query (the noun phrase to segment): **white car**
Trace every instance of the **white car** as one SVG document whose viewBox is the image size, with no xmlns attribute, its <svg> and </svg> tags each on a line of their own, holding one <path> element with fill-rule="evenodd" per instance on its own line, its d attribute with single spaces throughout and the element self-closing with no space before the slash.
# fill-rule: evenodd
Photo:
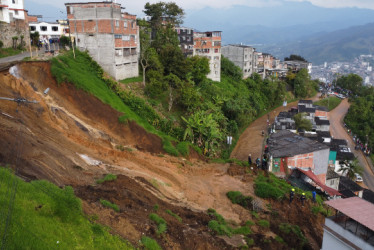
<svg viewBox="0 0 374 250">
<path fill-rule="evenodd" d="M 361 176 L 357 173 L 355 173 L 355 181 L 358 182 L 363 182 L 363 180 Z"/>
</svg>

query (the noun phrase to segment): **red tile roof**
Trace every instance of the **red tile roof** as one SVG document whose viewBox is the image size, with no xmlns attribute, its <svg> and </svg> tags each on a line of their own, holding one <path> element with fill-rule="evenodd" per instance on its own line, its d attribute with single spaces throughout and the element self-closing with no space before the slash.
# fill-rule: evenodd
<svg viewBox="0 0 374 250">
<path fill-rule="evenodd" d="M 341 194 L 336 190 L 327 186 L 321 182 L 315 174 L 310 170 L 306 171 L 301 169 L 296 169 L 300 171 L 311 179 L 319 186 L 330 195 L 332 196 L 336 195 L 337 196 L 341 196 Z"/>
<path fill-rule="evenodd" d="M 351 198 L 326 201 L 325 204 L 330 206 L 344 214 L 354 220 L 365 226 L 374 232 L 374 204 L 371 203 L 358 197 L 351 197 Z"/>
</svg>

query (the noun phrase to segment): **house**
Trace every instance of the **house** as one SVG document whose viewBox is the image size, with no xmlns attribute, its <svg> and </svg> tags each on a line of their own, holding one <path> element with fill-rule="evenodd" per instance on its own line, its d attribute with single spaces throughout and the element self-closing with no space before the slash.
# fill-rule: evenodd
<svg viewBox="0 0 374 250">
<path fill-rule="evenodd" d="M 340 175 L 335 172 L 334 169 L 330 168 L 329 167 L 327 172 L 326 179 L 326 186 L 327 186 L 336 190 L 339 190 Z"/>
<path fill-rule="evenodd" d="M 185 56 L 191 56 L 193 55 L 194 39 L 194 32 L 192 28 L 182 27 L 175 27 L 176 32 L 177 32 L 180 45 L 182 51 Z"/>
<path fill-rule="evenodd" d="M 339 250 L 352 249 L 374 249 L 374 237 L 372 237 L 374 233 L 374 204 L 373 204 L 358 197 L 351 197 L 353 198 L 330 200 L 325 202 L 326 205 L 335 210 L 334 215 L 326 218 L 325 220 L 322 246 L 322 250 L 339 249 Z"/>
<path fill-rule="evenodd" d="M 363 192 L 364 188 L 359 185 L 355 182 L 347 177 L 343 176 L 340 176 L 339 186 L 338 188 L 339 192 L 343 195 L 344 198 L 354 197 L 357 196 L 361 198 L 363 197 Z"/>
<path fill-rule="evenodd" d="M 13 37 L 17 37 L 18 39 L 17 41 L 19 45 L 22 40 L 23 45 L 27 45 L 25 41 L 29 41 L 30 37 L 29 34 L 28 21 L 28 17 L 27 12 L 24 8 L 24 0 L 0 0 L 0 39 L 3 43 L 3 47 L 13 47 Z"/>
<path fill-rule="evenodd" d="M 306 171 L 310 170 L 317 176 L 321 183 L 325 184 L 328 165 L 329 154 L 330 148 L 326 145 L 318 142 L 298 135 L 287 130 L 283 130 L 270 135 L 268 144 L 270 160 L 269 171 L 270 171 L 276 174 L 284 174 L 297 168 Z"/>
<path fill-rule="evenodd" d="M 315 117 L 315 123 L 316 127 L 316 131 L 323 131 L 328 132 L 330 129 L 330 123 L 328 119 L 324 117 Z"/>
<path fill-rule="evenodd" d="M 221 50 L 222 55 L 229 59 L 231 61 L 242 70 L 243 76 L 244 79 L 250 77 L 254 71 L 255 48 L 245 45 L 226 45 L 228 46 L 223 46 Z"/>
<path fill-rule="evenodd" d="M 193 56 L 197 55 L 207 57 L 209 60 L 210 73 L 206 77 L 214 81 L 220 81 L 221 69 L 221 31 L 208 31 L 206 32 L 194 32 L 194 41 Z"/>
<path fill-rule="evenodd" d="M 316 107 L 315 113 L 315 117 L 327 118 L 328 116 L 327 117 L 328 113 L 328 109 L 326 107 L 322 106 L 314 105 L 315 109 Z"/>
<path fill-rule="evenodd" d="M 94 60 L 96 60 L 104 70 L 117 80 L 127 78 L 139 76 L 138 63 L 138 52 L 140 48 L 139 37 L 139 30 L 136 21 L 136 16 L 122 11 L 123 7 L 118 3 L 114 2 L 88 2 L 84 3 L 65 3 L 69 22 L 69 28 L 75 39 L 76 46 L 82 51 L 87 50 Z"/>
<path fill-rule="evenodd" d="M 41 37 L 49 39 L 58 39 L 63 35 L 68 35 L 66 28 L 64 30 L 64 26 L 63 26 L 58 22 L 29 22 L 30 32 L 33 33 L 38 32 L 40 36 Z"/>
<path fill-rule="evenodd" d="M 306 61 L 285 61 L 284 64 L 288 66 L 287 67 L 292 73 L 296 73 L 300 71 L 302 69 L 307 69 L 309 74 L 313 73 L 312 72 L 312 63 L 310 63 Z"/>
<path fill-rule="evenodd" d="M 296 128 L 294 118 L 293 120 L 294 113 L 290 112 L 280 112 L 276 118 L 275 117 L 274 125 L 274 129 L 277 130 L 295 130 Z"/>
</svg>

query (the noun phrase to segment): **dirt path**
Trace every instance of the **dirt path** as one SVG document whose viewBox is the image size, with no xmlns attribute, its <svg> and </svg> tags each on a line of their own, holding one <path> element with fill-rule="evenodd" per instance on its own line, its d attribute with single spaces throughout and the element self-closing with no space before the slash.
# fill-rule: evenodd
<svg viewBox="0 0 374 250">
<path fill-rule="evenodd" d="M 344 99 L 340 104 L 340 105 L 330 112 L 329 111 L 330 129 L 331 135 L 335 138 L 348 140 L 348 145 L 355 156 L 359 161 L 360 165 L 364 168 L 363 176 L 364 182 L 369 189 L 374 190 L 374 175 L 370 165 L 368 161 L 362 152 L 362 151 L 354 149 L 355 144 L 345 129 L 343 125 L 343 119 L 345 115 L 348 111 L 350 104 L 348 103 L 348 99 Z"/>
<path fill-rule="evenodd" d="M 252 156 L 252 161 L 258 157 L 261 158 L 262 145 L 264 138 L 261 134 L 262 130 L 267 131 L 267 120 L 269 116 L 270 125 L 273 123 L 275 118 L 280 112 L 289 110 L 292 107 L 297 106 L 298 101 L 294 101 L 296 102 L 289 103 L 286 108 L 282 106 L 275 109 L 264 115 L 253 122 L 249 126 L 240 137 L 235 147 L 230 156 L 232 158 L 236 158 L 240 160 L 247 160 L 248 155 L 251 154 Z M 318 100 L 319 95 L 309 99 L 311 99 L 314 101 Z"/>
</svg>

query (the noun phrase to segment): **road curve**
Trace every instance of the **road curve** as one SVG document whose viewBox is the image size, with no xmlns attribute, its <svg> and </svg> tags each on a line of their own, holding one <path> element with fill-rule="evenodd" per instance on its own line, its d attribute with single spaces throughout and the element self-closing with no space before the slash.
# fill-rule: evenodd
<svg viewBox="0 0 374 250">
<path fill-rule="evenodd" d="M 339 139 L 343 139 L 347 140 L 349 147 L 354 154 L 357 159 L 364 170 L 362 177 L 363 177 L 364 183 L 368 188 L 374 191 L 374 174 L 368 160 L 365 156 L 362 151 L 354 149 L 355 145 L 351 137 L 347 132 L 343 124 L 343 120 L 350 106 L 348 99 L 344 99 L 335 109 L 330 112 L 329 111 L 330 129 L 331 135 L 335 138 Z"/>
</svg>

